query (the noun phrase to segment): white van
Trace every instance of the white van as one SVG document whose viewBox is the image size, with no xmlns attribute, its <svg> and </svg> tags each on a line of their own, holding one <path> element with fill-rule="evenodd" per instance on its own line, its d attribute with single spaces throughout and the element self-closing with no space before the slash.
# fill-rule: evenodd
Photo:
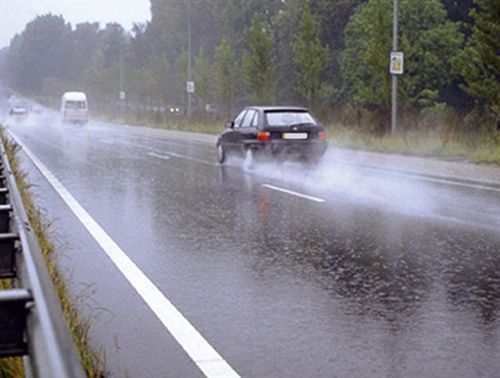
<svg viewBox="0 0 500 378">
<path fill-rule="evenodd" d="M 86 123 L 88 120 L 88 106 L 87 99 L 85 93 L 81 92 L 67 92 L 62 95 L 61 101 L 61 113 L 63 118 L 63 122 L 77 122 Z"/>
</svg>

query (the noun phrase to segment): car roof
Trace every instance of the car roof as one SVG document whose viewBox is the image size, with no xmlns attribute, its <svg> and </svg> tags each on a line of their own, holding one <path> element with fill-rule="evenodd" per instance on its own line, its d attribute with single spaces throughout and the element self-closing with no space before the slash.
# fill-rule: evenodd
<svg viewBox="0 0 500 378">
<path fill-rule="evenodd" d="M 304 107 L 290 106 L 249 106 L 245 108 L 248 109 L 253 109 L 266 112 L 273 111 L 308 111 L 310 110 Z"/>
<path fill-rule="evenodd" d="M 63 99 L 71 101 L 86 101 L 86 94 L 82 92 L 67 92 L 63 94 Z"/>
</svg>

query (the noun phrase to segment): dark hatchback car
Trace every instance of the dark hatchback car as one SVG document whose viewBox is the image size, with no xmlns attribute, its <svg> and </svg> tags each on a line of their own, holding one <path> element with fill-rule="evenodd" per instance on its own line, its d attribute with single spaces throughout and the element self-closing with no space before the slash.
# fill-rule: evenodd
<svg viewBox="0 0 500 378">
<path fill-rule="evenodd" d="M 312 116 L 307 108 L 293 107 L 247 107 L 232 121 L 226 123 L 224 131 L 219 135 L 217 142 L 217 154 L 219 163 L 223 164 L 228 155 L 243 155 L 250 152 L 255 158 L 264 157 L 278 158 L 284 160 L 300 160 L 308 162 L 317 162 L 325 153 L 327 146 L 326 137 L 324 129 Z"/>
<path fill-rule="evenodd" d="M 14 106 L 14 107 L 10 109 L 9 114 L 12 118 L 13 117 L 18 120 L 23 120 L 28 117 L 28 112 L 27 108 L 20 106 Z"/>
</svg>

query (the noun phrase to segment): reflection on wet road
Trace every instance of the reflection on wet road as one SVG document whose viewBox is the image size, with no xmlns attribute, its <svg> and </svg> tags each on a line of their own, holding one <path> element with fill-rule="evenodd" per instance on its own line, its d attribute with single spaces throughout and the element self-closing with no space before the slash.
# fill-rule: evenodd
<svg viewBox="0 0 500 378">
<path fill-rule="evenodd" d="M 242 377 L 500 377 L 500 192 L 434 183 L 336 164 L 329 155 L 316 169 L 292 164 L 263 164 L 246 171 L 242 162 L 235 160 L 223 167 L 216 165 L 214 145 L 171 139 L 149 131 L 91 123 L 85 126 L 63 126 L 47 118 L 11 126 L 12 132 L 49 168 L 92 216 Z M 160 351 L 126 352 L 128 345 L 121 345 L 121 355 L 142 374 L 153 360 L 165 360 L 165 367 L 183 362 L 171 360 Z M 140 344 L 142 331 L 140 326 L 134 335 Z M 134 312 L 148 311 L 144 306 L 136 305 Z M 141 328 L 153 327 L 153 320 Z M 82 263 L 92 264 L 92 256 Z M 92 278 L 98 283 L 106 277 Z M 157 339 L 166 337 L 159 331 Z M 119 358 L 111 353 L 108 359 Z"/>
</svg>

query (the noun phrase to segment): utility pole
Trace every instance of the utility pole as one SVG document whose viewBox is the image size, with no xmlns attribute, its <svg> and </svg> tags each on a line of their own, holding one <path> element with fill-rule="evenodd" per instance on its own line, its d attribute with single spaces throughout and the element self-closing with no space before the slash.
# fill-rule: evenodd
<svg viewBox="0 0 500 378">
<path fill-rule="evenodd" d="M 392 73 L 392 90 L 391 113 L 391 136 L 396 132 L 397 124 L 397 96 L 398 78 L 396 73 Z M 397 53 L 398 47 L 398 0 L 393 0 L 393 46 L 392 51 Z"/>
<path fill-rule="evenodd" d="M 123 64 L 122 59 L 123 61 L 122 52 L 122 42 L 124 42 L 120 40 L 119 51 L 119 74 L 120 84 L 119 95 L 119 99 L 120 117 L 123 118 L 124 104 L 125 96 L 124 87 L 123 68 Z"/>
<path fill-rule="evenodd" d="M 192 88 L 190 88 L 192 81 L 191 52 L 191 21 L 192 16 L 191 7 L 191 0 L 189 0 L 188 7 L 188 78 L 187 89 L 188 95 L 187 114 L 189 118 L 191 118 L 192 110 Z"/>
</svg>

